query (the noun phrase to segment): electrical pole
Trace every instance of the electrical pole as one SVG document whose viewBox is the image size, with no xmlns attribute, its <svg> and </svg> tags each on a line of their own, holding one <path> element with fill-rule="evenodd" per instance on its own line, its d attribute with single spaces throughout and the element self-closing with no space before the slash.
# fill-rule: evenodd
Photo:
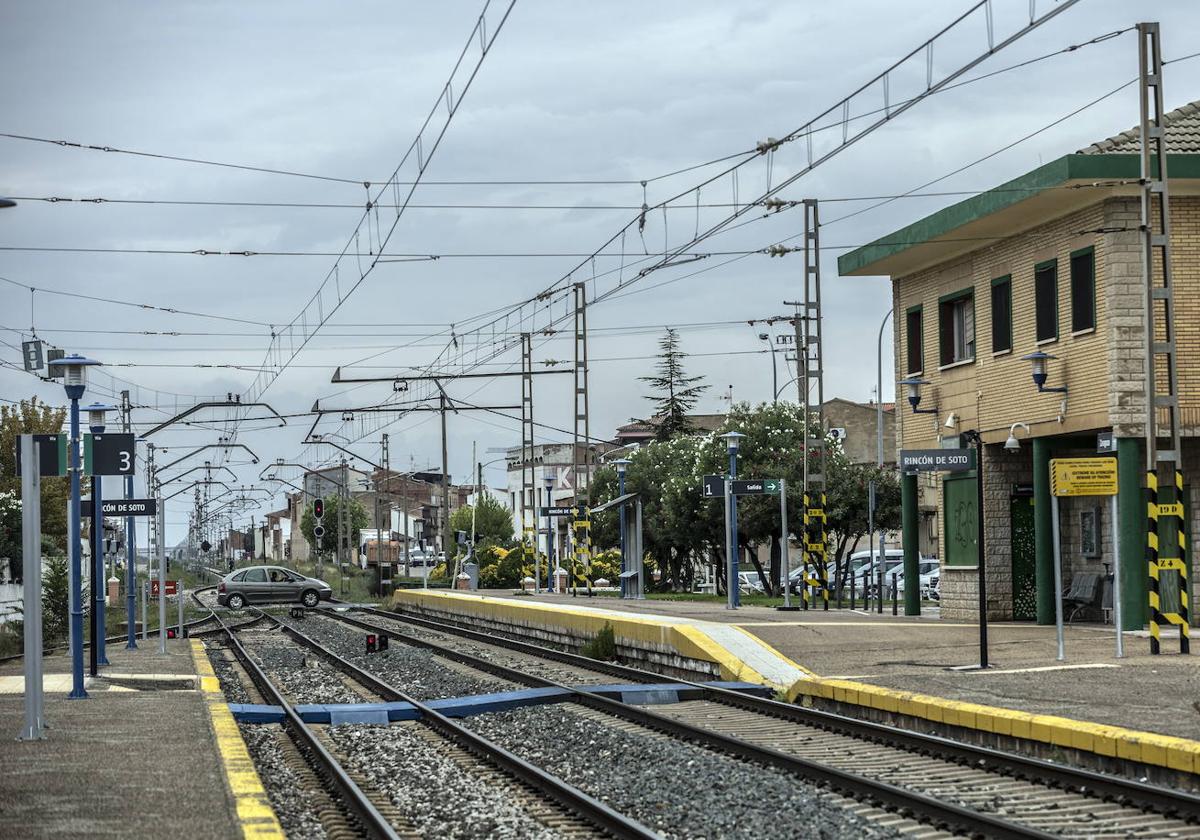
<svg viewBox="0 0 1200 840">
<path fill-rule="evenodd" d="M 449 526 L 449 497 L 448 449 L 447 428 L 447 398 L 443 389 L 439 398 L 441 421 L 442 473 L 441 480 L 441 507 L 438 518 L 438 526 L 441 550 L 445 556 L 448 574 L 450 572 L 450 546 L 447 538 Z"/>
</svg>

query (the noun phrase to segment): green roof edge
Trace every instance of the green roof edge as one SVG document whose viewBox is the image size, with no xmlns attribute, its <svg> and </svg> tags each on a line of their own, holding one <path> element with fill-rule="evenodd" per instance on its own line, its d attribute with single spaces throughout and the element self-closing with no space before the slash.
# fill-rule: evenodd
<svg viewBox="0 0 1200 840">
<path fill-rule="evenodd" d="M 994 188 L 945 208 L 859 248 L 838 257 L 838 273 L 843 276 L 852 275 L 879 261 L 947 234 L 967 224 L 1025 200 L 1039 193 L 1073 180 L 1103 180 L 1140 178 L 1140 155 L 1136 153 L 1088 154 L 1076 153 L 1061 157 Z M 1200 178 L 1200 155 L 1181 153 L 1167 155 L 1168 172 L 1171 179 L 1186 178 Z"/>
</svg>

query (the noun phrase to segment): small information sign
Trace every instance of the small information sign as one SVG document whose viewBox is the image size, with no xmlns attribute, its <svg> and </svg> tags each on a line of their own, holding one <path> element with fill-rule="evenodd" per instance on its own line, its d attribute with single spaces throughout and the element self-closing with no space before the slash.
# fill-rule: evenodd
<svg viewBox="0 0 1200 840">
<path fill-rule="evenodd" d="M 167 580 L 165 582 L 166 596 L 173 596 L 178 594 L 178 580 Z M 150 582 L 150 595 L 157 598 L 160 588 L 158 578 L 152 578 Z"/>
<path fill-rule="evenodd" d="M 1077 496 L 1111 496 L 1117 494 L 1117 462 L 1115 458 L 1068 458 L 1052 459 L 1050 463 L 1051 491 L 1052 495 L 1060 497 Z"/>
<path fill-rule="evenodd" d="M 724 476 L 718 475 L 705 475 L 703 478 L 703 496 L 706 498 L 715 498 L 724 496 L 725 492 L 725 480 Z"/>
<path fill-rule="evenodd" d="M 103 515 L 107 517 L 146 516 L 154 516 L 157 512 L 157 499 L 152 499 L 106 500 L 102 501 Z M 93 513 L 92 499 L 81 499 L 81 517 L 91 517 Z"/>
<path fill-rule="evenodd" d="M 730 487 L 731 493 L 735 495 L 777 495 L 780 490 L 780 481 L 776 479 L 751 479 L 749 480 L 733 480 Z"/>
<path fill-rule="evenodd" d="M 576 508 L 573 506 L 551 506 L 542 508 L 545 516 L 555 517 L 566 516 L 574 516 L 576 513 Z"/>
</svg>

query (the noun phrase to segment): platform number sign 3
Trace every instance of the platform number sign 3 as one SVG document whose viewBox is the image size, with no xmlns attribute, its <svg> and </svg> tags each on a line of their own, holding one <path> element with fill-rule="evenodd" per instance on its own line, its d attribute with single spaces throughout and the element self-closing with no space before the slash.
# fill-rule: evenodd
<svg viewBox="0 0 1200 840">
<path fill-rule="evenodd" d="M 94 475 L 134 475 L 136 470 L 135 435 L 128 433 L 103 433 L 88 435 L 85 439 L 85 472 Z"/>
</svg>

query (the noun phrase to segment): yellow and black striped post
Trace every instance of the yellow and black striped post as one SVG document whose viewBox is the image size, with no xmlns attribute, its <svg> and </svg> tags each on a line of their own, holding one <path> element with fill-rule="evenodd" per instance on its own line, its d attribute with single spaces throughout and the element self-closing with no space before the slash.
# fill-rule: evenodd
<svg viewBox="0 0 1200 840">
<path fill-rule="evenodd" d="M 582 581 L 589 596 L 591 596 L 590 565 L 590 511 L 586 507 L 580 506 L 577 510 L 576 518 L 573 523 L 575 538 L 575 549 L 572 565 L 572 583 L 573 591 L 577 592 L 578 584 Z"/>
<path fill-rule="evenodd" d="M 826 528 L 825 493 L 820 493 L 820 506 L 813 506 L 811 497 L 806 493 L 803 497 L 804 510 L 803 523 L 804 543 L 806 566 L 803 575 L 803 607 L 808 610 L 813 594 L 813 590 L 819 589 L 823 597 L 824 609 L 828 610 L 828 577 L 826 557 Z M 808 571 L 811 564 L 812 572 Z"/>
<path fill-rule="evenodd" d="M 1162 619 L 1160 608 L 1158 548 L 1158 489 L 1156 472 L 1149 469 L 1146 474 L 1147 504 L 1147 536 L 1146 555 L 1149 577 L 1148 585 L 1150 640 L 1151 654 L 1156 655 L 1160 653 L 1160 626 Z"/>
<path fill-rule="evenodd" d="M 1178 626 L 1180 633 L 1180 653 L 1190 654 L 1187 549 L 1182 471 L 1176 468 L 1174 472 L 1175 484 L 1175 501 L 1168 504 L 1158 504 L 1158 475 L 1153 471 L 1147 472 L 1147 557 L 1149 576 L 1148 592 L 1150 611 L 1151 654 L 1159 654 L 1161 650 L 1160 632 L 1163 624 Z M 1160 585 L 1162 571 L 1176 571 L 1179 575 L 1179 612 L 1163 612 Z M 1160 516 L 1175 516 L 1177 537 L 1176 556 L 1162 557 L 1165 546 L 1160 546 L 1158 525 Z"/>
</svg>

